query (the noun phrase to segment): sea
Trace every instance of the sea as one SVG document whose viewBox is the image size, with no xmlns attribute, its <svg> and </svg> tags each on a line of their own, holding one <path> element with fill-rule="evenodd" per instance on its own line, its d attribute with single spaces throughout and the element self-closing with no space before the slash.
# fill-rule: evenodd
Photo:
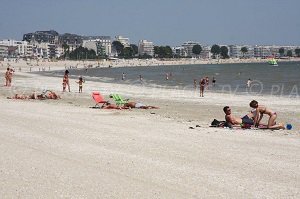
<svg viewBox="0 0 300 199">
<path fill-rule="evenodd" d="M 87 81 L 95 81 L 111 83 L 132 84 L 169 89 L 186 89 L 191 90 L 195 89 L 194 80 L 197 82 L 197 90 L 199 87 L 199 82 L 201 78 L 208 77 L 209 81 L 208 88 L 208 92 L 218 92 L 234 94 L 242 94 L 269 95 L 295 97 L 300 97 L 300 62 L 279 62 L 277 66 L 268 65 L 268 63 L 246 63 L 224 64 L 212 64 L 190 65 L 169 65 L 149 66 L 127 67 L 96 67 L 84 69 L 85 68 L 78 69 L 74 68 L 68 69 L 70 72 L 70 78 L 77 78 L 81 76 Z M 58 76 L 62 76 L 64 71 L 52 71 L 50 75 Z M 249 79 L 251 80 L 250 87 L 246 86 Z M 212 84 L 213 76 L 216 81 L 215 85 Z"/>
</svg>

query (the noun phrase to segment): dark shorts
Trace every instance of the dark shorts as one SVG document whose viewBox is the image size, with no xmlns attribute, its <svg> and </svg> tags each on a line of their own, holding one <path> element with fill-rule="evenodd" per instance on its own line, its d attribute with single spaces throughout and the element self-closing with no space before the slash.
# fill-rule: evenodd
<svg viewBox="0 0 300 199">
<path fill-rule="evenodd" d="M 244 124 L 248 124 L 253 125 L 254 123 L 254 121 L 246 115 L 242 118 L 240 119 L 242 119 L 242 123 Z"/>
</svg>

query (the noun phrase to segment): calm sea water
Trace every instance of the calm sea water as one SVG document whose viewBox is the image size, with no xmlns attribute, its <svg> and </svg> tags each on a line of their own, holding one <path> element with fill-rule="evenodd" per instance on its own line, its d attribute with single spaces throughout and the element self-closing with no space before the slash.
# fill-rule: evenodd
<svg viewBox="0 0 300 199">
<path fill-rule="evenodd" d="M 300 62 L 279 62 L 279 66 L 272 66 L 265 63 L 237 64 L 219 64 L 197 65 L 156 66 L 138 67 L 106 68 L 90 68 L 86 71 L 85 69 L 70 69 L 70 76 L 73 77 L 83 76 L 87 80 L 111 82 L 114 82 L 126 84 L 141 84 L 139 76 L 142 75 L 143 79 L 143 86 L 158 87 L 185 89 L 194 89 L 194 79 L 197 79 L 197 88 L 199 85 L 199 80 L 203 77 L 208 76 L 210 81 L 211 88 L 208 90 L 215 92 L 234 92 L 238 94 L 251 93 L 269 95 L 287 95 L 291 97 L 300 97 Z M 249 89 L 246 83 L 249 78 L 253 81 Z M 212 77 L 216 77 L 216 85 L 212 87 Z M 51 75 L 62 75 L 62 71 L 58 71 Z M 125 80 L 122 80 L 122 73 L 126 74 Z M 166 74 L 169 74 L 169 79 L 166 81 Z"/>
</svg>

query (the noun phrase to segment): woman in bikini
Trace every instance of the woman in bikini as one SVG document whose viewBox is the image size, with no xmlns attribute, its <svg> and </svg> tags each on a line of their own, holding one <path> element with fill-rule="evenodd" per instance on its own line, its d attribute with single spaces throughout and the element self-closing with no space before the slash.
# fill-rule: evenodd
<svg viewBox="0 0 300 199">
<path fill-rule="evenodd" d="M 68 76 L 69 72 L 70 71 L 66 70 L 63 78 L 63 84 L 62 82 L 63 88 L 63 93 L 66 89 L 66 86 L 68 86 L 69 93 L 70 92 L 69 77 Z"/>
<path fill-rule="evenodd" d="M 258 105 L 258 103 L 256 100 L 252 100 L 250 103 L 250 107 L 255 109 L 255 110 L 251 112 L 254 114 L 254 122 L 255 126 L 258 126 L 263 117 L 264 113 L 265 114 L 269 115 L 269 118 L 267 127 L 270 129 L 284 129 L 284 128 L 283 124 L 276 124 L 275 119 L 276 121 L 277 115 L 277 113 L 273 111 L 262 105 Z"/>
</svg>

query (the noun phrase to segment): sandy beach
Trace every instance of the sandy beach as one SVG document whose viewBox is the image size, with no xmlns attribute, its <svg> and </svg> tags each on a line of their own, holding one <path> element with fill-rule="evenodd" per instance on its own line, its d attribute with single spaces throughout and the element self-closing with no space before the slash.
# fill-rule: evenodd
<svg viewBox="0 0 300 199">
<path fill-rule="evenodd" d="M 231 106 L 234 115 L 241 116 L 250 110 L 249 103 L 254 96 L 213 93 L 208 91 L 204 98 L 199 98 L 199 91 L 185 91 L 173 89 L 151 88 L 144 86 L 116 84 L 89 81 L 84 84 L 83 93 L 77 93 L 78 85 L 71 79 L 71 92 L 61 92 L 61 78 L 44 76 L 28 72 L 30 65 L 22 63 L 9 63 L 16 69 L 12 87 L 0 86 L 0 105 L 2 112 L 0 119 L 0 160 L 0 176 L 1 180 L 0 195 L 4 198 L 300 198 L 300 132 L 300 99 L 294 98 L 267 96 L 256 96 L 256 100 L 262 102 L 278 113 L 278 121 L 293 124 L 293 130 L 251 130 L 214 128 L 208 127 L 214 118 L 221 120 L 225 119 L 222 109 L 225 105 Z M 137 109 L 125 110 L 104 110 L 90 108 L 95 104 L 91 97 L 91 91 L 100 91 L 107 100 L 110 93 L 118 93 L 133 101 L 140 101 L 149 105 L 159 106 L 160 109 L 141 110 Z M 5 99 L 17 93 L 29 94 L 35 91 L 40 92 L 44 89 L 51 89 L 61 96 L 61 100 L 21 100 Z M 76 66 L 76 62 L 45 63 L 31 64 L 35 71 L 46 69 L 64 69 L 71 66 Z M 4 82 L 4 73 L 7 63 L 2 62 L 1 71 L 1 82 Z M 87 67 L 92 64 L 87 62 L 81 64 L 77 67 Z M 100 67 L 107 67 L 107 63 L 99 63 Z M 115 66 L 122 66 L 119 61 Z"/>
</svg>

